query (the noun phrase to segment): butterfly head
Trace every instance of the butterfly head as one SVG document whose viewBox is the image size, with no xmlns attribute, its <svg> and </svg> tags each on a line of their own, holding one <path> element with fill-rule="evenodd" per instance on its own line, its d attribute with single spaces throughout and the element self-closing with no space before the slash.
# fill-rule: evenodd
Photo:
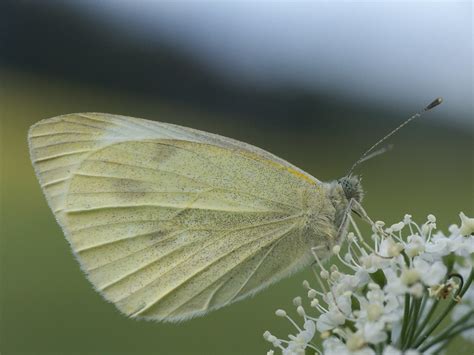
<svg viewBox="0 0 474 355">
<path fill-rule="evenodd" d="M 338 182 L 342 188 L 344 192 L 346 199 L 349 201 L 354 198 L 359 203 L 362 201 L 364 194 L 361 184 L 361 178 L 357 176 L 351 175 L 353 176 L 346 176 L 338 180 Z"/>
</svg>

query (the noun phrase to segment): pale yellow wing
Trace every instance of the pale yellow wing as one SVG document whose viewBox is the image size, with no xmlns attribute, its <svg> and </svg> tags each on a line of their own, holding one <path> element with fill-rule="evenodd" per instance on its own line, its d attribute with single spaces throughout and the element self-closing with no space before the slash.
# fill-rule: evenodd
<svg viewBox="0 0 474 355">
<path fill-rule="evenodd" d="M 321 185 L 317 180 L 270 154 L 252 146 L 222 137 L 182 127 L 143 120 L 102 114 L 72 114 L 42 121 L 31 128 L 29 138 L 32 161 L 48 201 L 87 277 L 101 294 L 129 316 L 172 321 L 186 319 L 223 306 L 249 295 L 294 271 L 308 262 L 308 240 L 303 230 L 307 221 L 307 196 L 323 196 Z"/>
</svg>

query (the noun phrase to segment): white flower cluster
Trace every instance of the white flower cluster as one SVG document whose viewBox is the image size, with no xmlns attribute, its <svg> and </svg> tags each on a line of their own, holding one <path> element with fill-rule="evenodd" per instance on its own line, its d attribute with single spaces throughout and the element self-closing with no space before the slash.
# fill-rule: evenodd
<svg viewBox="0 0 474 355">
<path fill-rule="evenodd" d="M 316 278 L 318 284 L 314 287 L 304 281 L 310 308 L 304 308 L 302 298 L 298 297 L 293 300 L 297 314 L 304 320 L 301 327 L 283 310 L 277 310 L 275 315 L 287 318 L 296 329 L 296 333 L 290 335 L 288 340 L 280 339 L 266 331 L 263 337 L 284 354 L 305 354 L 306 349 L 316 354 L 337 355 L 397 355 L 404 354 L 408 355 L 438 353 L 457 335 L 462 334 L 474 339 L 474 287 L 470 287 L 474 276 L 472 261 L 474 250 L 474 218 L 468 218 L 461 212 L 461 228 L 453 224 L 449 229 L 449 236 L 436 231 L 436 218 L 429 214 L 427 222 L 420 226 L 413 222 L 410 215 L 406 215 L 403 221 L 386 228 L 383 222 L 372 223 L 372 243 L 366 243 L 357 226 L 351 219 L 355 233 L 349 232 L 344 250 L 337 244 L 333 249 L 334 256 L 338 259 L 339 266 L 333 264 L 327 267 L 315 256 L 317 264 Z M 440 331 L 437 327 L 453 308 L 452 316 L 453 322 Z M 322 348 L 316 345 L 322 339 Z M 268 354 L 275 353 L 271 349 Z"/>
</svg>

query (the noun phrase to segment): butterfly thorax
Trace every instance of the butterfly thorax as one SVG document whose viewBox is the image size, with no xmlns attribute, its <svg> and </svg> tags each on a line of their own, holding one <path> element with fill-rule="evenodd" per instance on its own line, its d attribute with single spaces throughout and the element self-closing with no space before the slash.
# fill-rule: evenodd
<svg viewBox="0 0 474 355">
<path fill-rule="evenodd" d="M 332 217 L 332 223 L 335 228 L 335 232 L 329 240 L 332 248 L 332 244 L 340 243 L 344 238 L 347 232 L 349 219 L 345 215 L 351 212 L 348 208 L 351 199 L 354 199 L 357 203 L 361 203 L 363 198 L 363 190 L 358 177 L 353 176 L 351 177 L 344 177 L 338 180 L 327 183 L 327 190 L 328 198 L 333 208 L 334 213 Z"/>
</svg>

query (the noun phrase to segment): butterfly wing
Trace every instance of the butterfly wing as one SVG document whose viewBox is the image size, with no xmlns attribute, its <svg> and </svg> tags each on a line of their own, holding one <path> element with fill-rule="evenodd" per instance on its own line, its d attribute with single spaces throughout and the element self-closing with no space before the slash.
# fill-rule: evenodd
<svg viewBox="0 0 474 355">
<path fill-rule="evenodd" d="M 322 186 L 317 180 L 286 162 L 258 148 L 223 137 L 178 126 L 119 116 L 100 114 L 73 114 L 41 121 L 30 129 L 29 138 L 31 156 L 38 177 L 48 201 L 87 277 L 98 291 L 127 315 L 159 320 L 176 321 L 199 315 L 246 297 L 294 271 L 308 261 L 308 244 L 302 232 L 306 222 L 305 197 L 309 190 L 317 196 Z"/>
</svg>

